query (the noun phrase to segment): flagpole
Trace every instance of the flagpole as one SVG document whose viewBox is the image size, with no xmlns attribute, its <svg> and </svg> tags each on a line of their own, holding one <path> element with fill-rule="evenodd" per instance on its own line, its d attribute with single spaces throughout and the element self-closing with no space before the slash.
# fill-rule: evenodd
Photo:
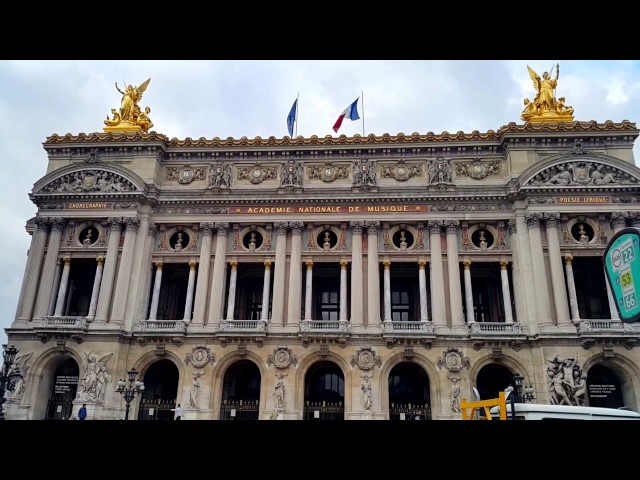
<svg viewBox="0 0 640 480">
<path fill-rule="evenodd" d="M 299 91 L 298 93 L 296 103 L 296 107 L 295 126 L 295 137 L 297 138 L 298 119 L 299 105 Z"/>
<path fill-rule="evenodd" d="M 364 96 L 363 91 L 361 91 L 362 105 L 362 113 L 363 113 L 362 117 L 362 121 L 363 137 L 365 136 L 365 131 L 364 120 L 365 116 L 364 107 Z"/>
</svg>

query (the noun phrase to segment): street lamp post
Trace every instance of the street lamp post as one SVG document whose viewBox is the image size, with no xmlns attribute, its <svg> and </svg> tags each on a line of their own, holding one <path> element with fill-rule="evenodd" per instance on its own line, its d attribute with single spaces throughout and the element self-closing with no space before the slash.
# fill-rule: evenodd
<svg viewBox="0 0 640 480">
<path fill-rule="evenodd" d="M 126 403 L 125 420 L 128 420 L 130 404 L 137 394 L 143 392 L 145 388 L 143 381 L 135 381 L 139 373 L 133 368 L 127 372 L 128 378 L 128 383 L 121 379 L 117 383 L 116 392 L 121 394 Z"/>
<path fill-rule="evenodd" d="M 525 385 L 523 394 L 523 385 L 524 377 L 516 373 L 512 378 L 513 385 L 511 393 L 509 397 L 511 405 L 512 419 L 515 420 L 516 418 L 515 407 L 515 403 L 525 403 L 535 399 L 534 389 L 532 385 L 526 386 Z"/>
<path fill-rule="evenodd" d="M 5 401 L 5 390 L 13 391 L 13 386 L 11 381 L 10 383 L 9 372 L 10 370 L 18 351 L 15 346 L 7 347 L 7 345 L 3 345 L 3 367 L 0 373 L 0 420 L 5 420 L 5 417 L 3 405 Z"/>
</svg>

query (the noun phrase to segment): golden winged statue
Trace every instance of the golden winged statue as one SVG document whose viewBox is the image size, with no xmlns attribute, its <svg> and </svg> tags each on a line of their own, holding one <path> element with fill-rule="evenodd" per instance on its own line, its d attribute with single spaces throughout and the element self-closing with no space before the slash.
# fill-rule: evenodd
<svg viewBox="0 0 640 480">
<path fill-rule="evenodd" d="M 151 110 L 147 106 L 143 112 L 139 105 L 139 103 L 150 82 L 150 78 L 137 87 L 133 85 L 124 85 L 125 89 L 123 92 L 118 86 L 116 81 L 115 85 L 116 89 L 122 96 L 120 109 L 111 108 L 112 118 L 107 117 L 104 121 L 106 126 L 104 132 L 137 132 L 141 131 L 147 133 L 153 124 L 148 116 Z"/>
<path fill-rule="evenodd" d="M 520 118 L 527 122 L 570 122 L 574 119 L 573 115 L 574 109 L 566 105 L 564 96 L 556 99 L 555 92 L 557 86 L 559 75 L 559 64 L 555 65 L 555 78 L 552 78 L 550 72 L 543 72 L 542 78 L 531 67 L 527 66 L 529 74 L 536 91 L 536 96 L 532 101 L 527 98 L 524 99 L 524 109 Z"/>
</svg>

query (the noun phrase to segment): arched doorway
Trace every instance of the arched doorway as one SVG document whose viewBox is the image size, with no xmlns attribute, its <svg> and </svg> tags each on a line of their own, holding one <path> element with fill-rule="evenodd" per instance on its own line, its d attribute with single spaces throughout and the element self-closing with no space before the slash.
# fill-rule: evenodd
<svg viewBox="0 0 640 480">
<path fill-rule="evenodd" d="M 621 387 L 621 383 L 617 375 L 614 370 L 606 366 L 599 364 L 591 366 L 587 374 L 587 385 L 588 405 L 594 407 L 620 408 L 624 406 L 624 402 Z"/>
<path fill-rule="evenodd" d="M 260 372 L 256 364 L 249 360 L 241 360 L 231 365 L 224 374 L 222 397 L 220 411 L 220 420 L 258 420 L 259 416 L 259 410 L 261 379 Z"/>
<path fill-rule="evenodd" d="M 175 408 L 178 388 L 179 372 L 175 364 L 170 359 L 163 359 L 155 362 L 149 366 L 142 379 L 144 383 L 145 387 L 140 403 L 138 418 L 140 420 L 173 420 L 174 412 L 170 410 Z"/>
<path fill-rule="evenodd" d="M 328 361 L 321 361 L 311 366 L 305 376 L 304 407 L 303 418 L 306 420 L 344 420 L 344 401 L 345 393 L 344 376 L 340 367 L 335 363 Z"/>
<path fill-rule="evenodd" d="M 480 399 L 483 400 L 495 399 L 499 397 L 499 392 L 503 392 L 508 386 L 512 385 L 514 375 L 506 366 L 499 364 L 494 363 L 483 366 L 479 371 L 476 378 L 477 388 L 480 394 Z"/>
<path fill-rule="evenodd" d="M 73 405 L 77 390 L 79 377 L 79 367 L 77 363 L 72 357 L 65 356 L 54 359 L 52 367 L 53 375 L 44 377 L 47 384 L 42 387 L 49 390 L 49 398 L 46 411 L 45 419 L 50 420 L 68 420 L 72 413 Z"/>
<path fill-rule="evenodd" d="M 417 364 L 409 362 L 403 362 L 393 367 L 389 375 L 388 383 L 389 403 L 389 420 L 431 420 L 430 395 L 430 388 L 429 379 L 427 374 L 422 367 Z"/>
</svg>

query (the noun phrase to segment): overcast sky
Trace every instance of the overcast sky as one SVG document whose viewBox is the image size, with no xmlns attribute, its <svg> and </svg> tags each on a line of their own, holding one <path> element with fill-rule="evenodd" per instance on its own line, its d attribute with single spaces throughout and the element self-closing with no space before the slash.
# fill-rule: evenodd
<svg viewBox="0 0 640 480">
<path fill-rule="evenodd" d="M 0 61 L 0 158 L 3 164 L 3 187 L 0 191 L 0 210 L 4 228 L 0 242 L 0 327 L 9 327 L 14 319 L 30 238 L 24 229 L 25 223 L 37 210 L 27 197 L 35 182 L 46 173 L 47 157 L 42 145 L 48 135 L 102 131 L 104 119 L 121 101 L 113 83 L 138 85 L 150 77 L 151 81 L 140 105 L 150 107 L 154 130 L 171 138 L 283 137 L 287 135 L 286 116 L 299 93 L 298 135 L 335 135 L 332 126 L 342 111 L 364 92 L 364 107 L 359 101 L 358 108 L 366 133 L 382 134 L 472 131 L 496 130 L 512 121 L 519 123 L 524 97 L 533 98 L 535 93 L 526 69 L 527 63 L 540 74 L 556 63 L 561 64 L 557 96 L 565 96 L 567 104 L 574 107 L 577 120 L 640 122 L 640 61 L 566 61 L 555 59 L 519 61 L 187 61 Z M 362 122 L 345 120 L 337 134 L 362 134 Z M 2 329 L 0 341 L 6 344 L 7 337 Z"/>
</svg>

